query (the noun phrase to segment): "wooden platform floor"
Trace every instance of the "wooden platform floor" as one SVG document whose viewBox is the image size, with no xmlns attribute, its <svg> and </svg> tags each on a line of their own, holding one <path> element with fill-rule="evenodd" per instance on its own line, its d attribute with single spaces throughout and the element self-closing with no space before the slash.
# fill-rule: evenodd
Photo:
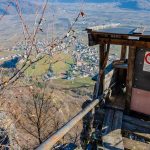
<svg viewBox="0 0 150 150">
<path fill-rule="evenodd" d="M 105 113 L 104 119 L 102 127 L 102 145 L 104 150 L 122 150 L 126 149 L 137 150 L 150 150 L 150 122 L 147 122 L 140 119 L 135 118 L 130 116 L 124 115 L 122 110 L 120 110 L 113 108 L 106 108 Z M 130 137 L 136 137 L 136 139 Z"/>
</svg>

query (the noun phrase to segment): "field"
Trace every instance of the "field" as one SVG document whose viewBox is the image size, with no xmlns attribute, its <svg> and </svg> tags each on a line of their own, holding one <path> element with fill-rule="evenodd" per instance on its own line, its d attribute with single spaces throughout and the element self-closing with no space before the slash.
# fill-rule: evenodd
<svg viewBox="0 0 150 150">
<path fill-rule="evenodd" d="M 92 81 L 90 77 L 86 77 L 82 78 L 78 77 L 78 78 L 73 79 L 75 80 L 67 80 L 59 79 L 53 80 L 53 82 L 54 84 L 60 86 L 58 87 L 62 86 L 61 87 L 66 89 L 75 88 L 90 87 L 94 85 L 94 81 Z"/>
<path fill-rule="evenodd" d="M 52 68 L 54 72 L 54 74 L 58 76 L 59 75 L 62 73 L 63 73 L 68 70 L 69 66 L 69 64 L 72 64 L 73 63 L 73 59 L 72 58 L 69 54 L 60 53 L 56 55 L 51 58 L 47 57 L 46 57 L 40 61 L 38 62 L 27 70 L 26 73 L 27 76 L 39 76 L 47 72 L 48 68 L 49 68 L 50 64 L 52 64 Z"/>
</svg>

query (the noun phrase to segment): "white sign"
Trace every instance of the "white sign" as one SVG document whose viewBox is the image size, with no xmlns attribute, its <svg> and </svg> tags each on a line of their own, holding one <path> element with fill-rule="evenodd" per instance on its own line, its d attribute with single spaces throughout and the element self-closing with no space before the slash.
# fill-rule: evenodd
<svg viewBox="0 0 150 150">
<path fill-rule="evenodd" d="M 150 52 L 146 52 L 145 54 L 144 61 L 143 71 L 150 72 Z"/>
</svg>

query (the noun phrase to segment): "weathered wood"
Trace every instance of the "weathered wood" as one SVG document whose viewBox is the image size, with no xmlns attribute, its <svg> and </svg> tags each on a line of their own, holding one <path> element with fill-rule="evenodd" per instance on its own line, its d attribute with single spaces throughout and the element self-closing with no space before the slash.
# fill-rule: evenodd
<svg viewBox="0 0 150 150">
<path fill-rule="evenodd" d="M 133 140 L 131 140 L 127 138 L 123 138 L 123 142 L 126 149 L 133 150 L 150 150 L 150 144 L 148 144 L 141 142 Z"/>
<path fill-rule="evenodd" d="M 95 43 L 96 40 L 94 35 L 92 34 L 88 34 L 88 45 L 91 46 L 98 44 L 97 43 L 96 41 Z"/>
<path fill-rule="evenodd" d="M 121 129 L 122 125 L 123 113 L 122 111 L 116 110 L 114 115 L 112 127 L 112 130 Z"/>
<path fill-rule="evenodd" d="M 100 93 L 98 94 L 102 94 L 104 89 L 104 74 L 101 74 L 101 70 L 103 66 L 104 60 L 105 62 L 106 50 L 106 44 L 102 44 L 100 45 L 99 56 L 100 54 L 99 59 L 99 84 L 100 82 L 99 87 L 99 91 Z"/>
<path fill-rule="evenodd" d="M 114 74 L 114 70 L 112 70 L 107 74 L 105 74 L 104 82 L 105 86 L 104 85 L 104 90 L 107 90 L 110 86 L 112 82 L 112 79 Z"/>
<path fill-rule="evenodd" d="M 139 137 L 143 138 L 149 141 L 150 141 L 150 134 L 144 133 L 132 132 Z"/>
<path fill-rule="evenodd" d="M 140 48 L 150 48 L 150 42 L 141 41 L 130 39 L 116 39 L 110 38 L 112 39 L 108 38 L 102 38 L 98 37 L 100 38 L 96 40 L 96 44 L 99 44 L 103 43 L 107 44 L 108 43 L 117 45 L 121 45 L 132 46 Z"/>
<path fill-rule="evenodd" d="M 122 124 L 123 112 L 118 110 L 116 112 L 115 110 L 114 119 L 113 117 L 112 132 L 116 133 L 114 134 L 116 135 L 112 137 L 114 140 L 113 144 L 116 148 L 117 150 L 117 148 L 120 149 L 124 149 L 124 146 L 121 132 Z"/>
<path fill-rule="evenodd" d="M 121 129 L 122 125 L 123 111 L 116 110 L 114 116 L 112 127 L 112 130 Z"/>
<path fill-rule="evenodd" d="M 126 54 L 127 46 L 126 45 L 122 45 L 121 50 L 121 59 L 125 59 L 126 58 Z"/>
<path fill-rule="evenodd" d="M 110 48 L 110 44 L 107 44 L 107 51 L 105 53 L 105 57 L 102 65 L 100 71 L 100 76 L 102 76 L 103 86 L 103 91 L 106 90 L 105 85 L 105 72 L 104 74 L 108 61 L 109 54 Z"/>
<path fill-rule="evenodd" d="M 118 79 L 121 84 L 125 84 L 126 80 L 125 82 L 125 70 L 123 69 L 128 69 L 128 66 L 125 61 L 127 52 L 127 46 L 126 45 L 122 45 L 121 50 L 121 54 L 120 58 L 123 62 L 124 63 L 120 64 L 114 66 L 119 69 L 119 72 Z"/>
<path fill-rule="evenodd" d="M 105 114 L 102 130 L 102 144 L 104 148 L 104 150 L 109 150 L 107 149 L 116 150 L 122 150 L 124 149 L 122 137 L 121 133 L 122 119 L 123 114 L 122 111 L 116 111 L 111 109 L 107 109 Z"/>
<path fill-rule="evenodd" d="M 101 36 L 99 37 L 104 37 L 108 36 L 112 38 L 116 37 L 114 38 L 119 37 L 120 39 L 120 36 L 122 40 L 122 37 L 132 37 L 133 40 L 135 38 L 133 37 L 140 38 L 150 38 L 150 35 L 148 34 L 137 34 L 125 33 L 121 33 L 117 32 L 119 33 L 113 33 L 112 31 L 112 33 L 99 30 L 97 31 L 93 30 L 89 30 L 90 33 L 96 35 Z"/>
<path fill-rule="evenodd" d="M 150 141 L 150 134 L 146 133 L 137 132 L 128 130 L 122 130 L 122 133 L 128 134 L 126 133 L 132 134 L 136 136 L 144 139 L 148 141 Z"/>
<path fill-rule="evenodd" d="M 103 65 L 103 63 L 105 59 L 106 48 L 106 44 L 100 44 L 99 55 L 99 62 L 100 70 Z"/>
<path fill-rule="evenodd" d="M 134 65 L 135 59 L 136 47 L 131 46 L 129 47 L 128 62 L 127 77 L 127 84 L 126 82 L 127 86 L 126 84 L 127 88 L 127 94 L 126 105 L 126 109 L 129 110 L 130 106 L 131 99 L 132 93 L 133 80 L 134 72 Z"/>
<path fill-rule="evenodd" d="M 122 128 L 123 130 L 127 130 L 132 132 L 136 132 L 145 134 L 145 133 L 150 135 L 150 122 L 146 122 L 142 120 L 132 117 L 125 115 L 123 117 L 123 121 Z"/>
<path fill-rule="evenodd" d="M 114 110 L 112 109 L 106 109 L 105 115 L 103 123 L 102 132 L 103 136 L 107 135 L 111 130 L 112 122 L 113 122 Z"/>
<path fill-rule="evenodd" d="M 135 125 L 139 126 L 143 128 L 146 128 L 150 130 L 150 122 L 146 122 L 146 121 L 135 118 L 130 116 L 124 115 L 123 117 L 123 121 L 128 122 Z"/>
<path fill-rule="evenodd" d="M 125 108 L 125 96 L 123 95 L 114 95 L 116 96 L 112 96 L 109 98 L 110 99 L 106 101 L 106 107 L 110 108 L 114 108 L 120 110 L 124 110 Z"/>
<path fill-rule="evenodd" d="M 150 134 L 150 130 L 146 128 L 144 128 L 140 126 L 127 122 L 123 121 L 122 128 L 124 130 L 129 130 L 129 131 L 143 133 Z"/>
</svg>

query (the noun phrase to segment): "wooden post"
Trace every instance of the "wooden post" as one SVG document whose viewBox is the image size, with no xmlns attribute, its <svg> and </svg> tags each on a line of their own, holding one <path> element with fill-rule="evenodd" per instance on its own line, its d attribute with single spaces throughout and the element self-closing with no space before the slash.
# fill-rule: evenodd
<svg viewBox="0 0 150 150">
<path fill-rule="evenodd" d="M 100 75 L 102 73 L 100 73 L 103 66 L 105 60 L 106 50 L 106 44 L 100 44 L 99 55 L 99 82 L 100 80 L 99 91 L 100 93 L 98 94 L 102 94 L 103 93 L 104 85 L 104 74 Z"/>
<path fill-rule="evenodd" d="M 121 50 L 121 57 L 119 58 L 124 59 L 126 58 L 126 54 L 127 46 L 126 45 L 122 45 Z"/>
<path fill-rule="evenodd" d="M 134 74 L 134 67 L 135 59 L 136 47 L 132 46 L 130 46 L 129 49 L 128 59 L 128 63 L 127 78 L 127 94 L 126 105 L 126 109 L 129 110 L 130 109 L 130 105 L 132 93 L 133 78 Z"/>
<path fill-rule="evenodd" d="M 102 68 L 105 57 L 106 45 L 102 43 L 101 43 L 99 47 L 99 73 L 98 77 L 94 90 L 94 97 L 92 98 L 96 99 L 100 96 L 98 95 L 101 95 L 103 91 L 103 89 L 102 91 L 103 87 L 101 83 L 103 82 L 104 78 L 104 76 L 100 76 L 101 68 Z"/>
<path fill-rule="evenodd" d="M 123 69 L 119 69 L 119 77 L 118 78 L 120 83 L 125 83 L 126 82 L 124 77 L 125 75 L 125 71 L 127 71 Z M 126 58 L 127 46 L 123 45 L 122 44 L 121 50 L 121 54 L 120 58 L 121 60 L 125 60 Z"/>
</svg>

